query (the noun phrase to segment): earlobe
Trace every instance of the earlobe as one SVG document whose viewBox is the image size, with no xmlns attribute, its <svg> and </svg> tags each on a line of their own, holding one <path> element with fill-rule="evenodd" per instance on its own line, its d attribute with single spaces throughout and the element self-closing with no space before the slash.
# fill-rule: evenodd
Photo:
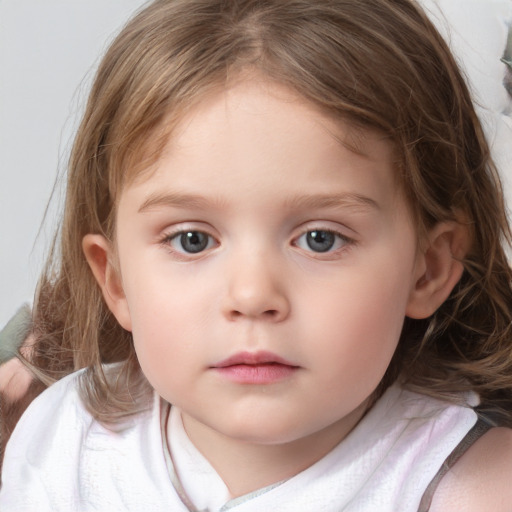
<svg viewBox="0 0 512 512">
<path fill-rule="evenodd" d="M 115 257 L 113 249 L 110 242 L 103 236 L 98 234 L 86 234 L 82 241 L 82 248 L 90 268 L 101 290 L 108 307 L 123 328 L 131 332 L 131 320 L 127 303 L 118 269 L 114 266 Z"/>
<path fill-rule="evenodd" d="M 463 223 L 453 222 L 443 222 L 436 225 L 429 233 L 423 251 L 419 254 L 417 264 L 418 273 L 409 300 L 406 311 L 406 316 L 416 319 L 423 319 L 432 315 L 449 296 L 455 286 L 462 276 L 464 269 L 462 261 L 469 248 L 470 237 L 468 228 Z"/>
</svg>

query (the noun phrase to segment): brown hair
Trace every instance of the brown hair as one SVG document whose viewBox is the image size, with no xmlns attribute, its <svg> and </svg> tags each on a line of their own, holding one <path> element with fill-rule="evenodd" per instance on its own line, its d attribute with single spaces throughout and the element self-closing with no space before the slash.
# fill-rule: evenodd
<svg viewBox="0 0 512 512">
<path fill-rule="evenodd" d="M 406 319 L 399 346 L 382 384 L 382 389 L 401 376 L 408 385 L 436 397 L 471 388 L 481 394 L 483 404 L 503 411 L 505 423 L 511 424 L 512 352 L 510 347 L 512 311 L 511 274 L 502 244 L 510 236 L 499 181 L 466 86 L 448 47 L 421 10 L 407 0 L 156 0 L 134 17 L 113 43 L 101 63 L 71 155 L 65 208 L 61 231 L 40 284 L 35 307 L 35 332 L 38 338 L 33 362 L 49 382 L 79 368 L 88 367 L 83 392 L 87 404 L 98 418 L 111 420 L 137 410 L 148 388 L 136 361 L 130 333 L 123 331 L 105 305 L 80 247 L 86 233 L 100 233 L 112 240 L 114 236 L 116 201 L 123 186 L 156 159 L 176 120 L 213 88 L 224 87 L 230 78 L 249 68 L 293 89 L 334 116 L 383 131 L 396 145 L 399 160 L 398 174 L 421 231 L 440 221 L 466 219 L 474 241 L 464 263 L 465 273 L 450 297 L 433 316 L 423 321 Z M 105 377 L 101 364 L 107 362 L 119 362 L 114 385 Z"/>
</svg>

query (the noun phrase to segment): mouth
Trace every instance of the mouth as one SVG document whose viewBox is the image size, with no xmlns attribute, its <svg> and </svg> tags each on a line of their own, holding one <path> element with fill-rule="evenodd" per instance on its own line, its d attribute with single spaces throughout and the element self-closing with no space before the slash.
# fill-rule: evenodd
<svg viewBox="0 0 512 512">
<path fill-rule="evenodd" d="M 241 384 L 270 384 L 282 381 L 292 376 L 300 367 L 270 352 L 263 351 L 254 353 L 248 352 L 241 352 L 227 358 L 215 364 L 211 367 L 218 375 L 231 381 Z"/>
</svg>

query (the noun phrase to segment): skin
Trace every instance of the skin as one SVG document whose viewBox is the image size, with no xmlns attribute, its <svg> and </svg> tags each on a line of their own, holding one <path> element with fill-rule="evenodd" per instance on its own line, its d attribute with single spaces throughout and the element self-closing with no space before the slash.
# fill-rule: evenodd
<svg viewBox="0 0 512 512">
<path fill-rule="evenodd" d="M 1 365 L 0 366 L 0 393 L 7 403 L 14 403 L 20 400 L 27 392 L 30 385 L 33 381 L 33 377 L 29 369 L 16 357 L 13 358 Z M 35 342 L 34 336 L 31 334 L 27 336 L 20 349 L 20 352 L 22 356 L 29 360 L 31 359 L 31 347 Z"/>
<path fill-rule="evenodd" d="M 395 351 L 405 316 L 427 318 L 446 298 L 462 273 L 462 266 L 452 255 L 461 255 L 467 241 L 464 231 L 455 223 L 439 224 L 425 240 L 419 240 L 408 208 L 394 177 L 393 147 L 380 133 L 357 131 L 358 151 L 354 153 L 344 141 L 354 143 L 354 129 L 329 117 L 285 87 L 260 79 L 241 80 L 227 89 L 206 99 L 180 122 L 155 168 L 122 191 L 118 207 L 115 246 L 99 235 L 86 235 L 83 248 L 108 304 L 122 326 L 131 331 L 142 370 L 159 395 L 181 409 L 184 425 L 192 442 L 212 464 L 235 497 L 293 475 L 317 461 L 343 439 L 360 420 Z M 252 354 L 267 351 L 287 361 L 291 370 L 270 382 L 237 382 L 219 370 L 219 363 L 240 352 Z M 187 252 L 182 233 L 205 234 L 206 247 L 195 253 Z M 308 237 L 312 232 L 333 233 L 331 248 L 321 253 Z"/>
<path fill-rule="evenodd" d="M 491 430 L 476 442 L 447 474 L 441 481 L 431 504 L 430 512 L 452 512 L 457 509 L 466 512 L 510 512 L 512 508 L 512 488 L 510 484 L 510 476 L 512 472 L 512 429 L 499 427 Z"/>
<path fill-rule="evenodd" d="M 19 359 L 13 358 L 0 366 L 0 392 L 10 404 L 22 398 L 25 393 L 26 393 L 33 378 L 30 372 Z"/>
</svg>

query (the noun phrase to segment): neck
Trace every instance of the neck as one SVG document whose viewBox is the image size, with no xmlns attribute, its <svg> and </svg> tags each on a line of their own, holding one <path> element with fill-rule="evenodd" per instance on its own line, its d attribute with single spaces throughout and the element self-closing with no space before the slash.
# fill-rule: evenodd
<svg viewBox="0 0 512 512">
<path fill-rule="evenodd" d="M 225 435 L 199 422 L 182 412 L 183 425 L 191 441 L 217 472 L 228 488 L 233 498 L 238 497 L 292 477 L 316 463 L 342 441 L 360 420 L 368 407 L 365 402 L 348 416 L 322 430 L 288 442 L 267 444 L 237 439 Z"/>
</svg>

